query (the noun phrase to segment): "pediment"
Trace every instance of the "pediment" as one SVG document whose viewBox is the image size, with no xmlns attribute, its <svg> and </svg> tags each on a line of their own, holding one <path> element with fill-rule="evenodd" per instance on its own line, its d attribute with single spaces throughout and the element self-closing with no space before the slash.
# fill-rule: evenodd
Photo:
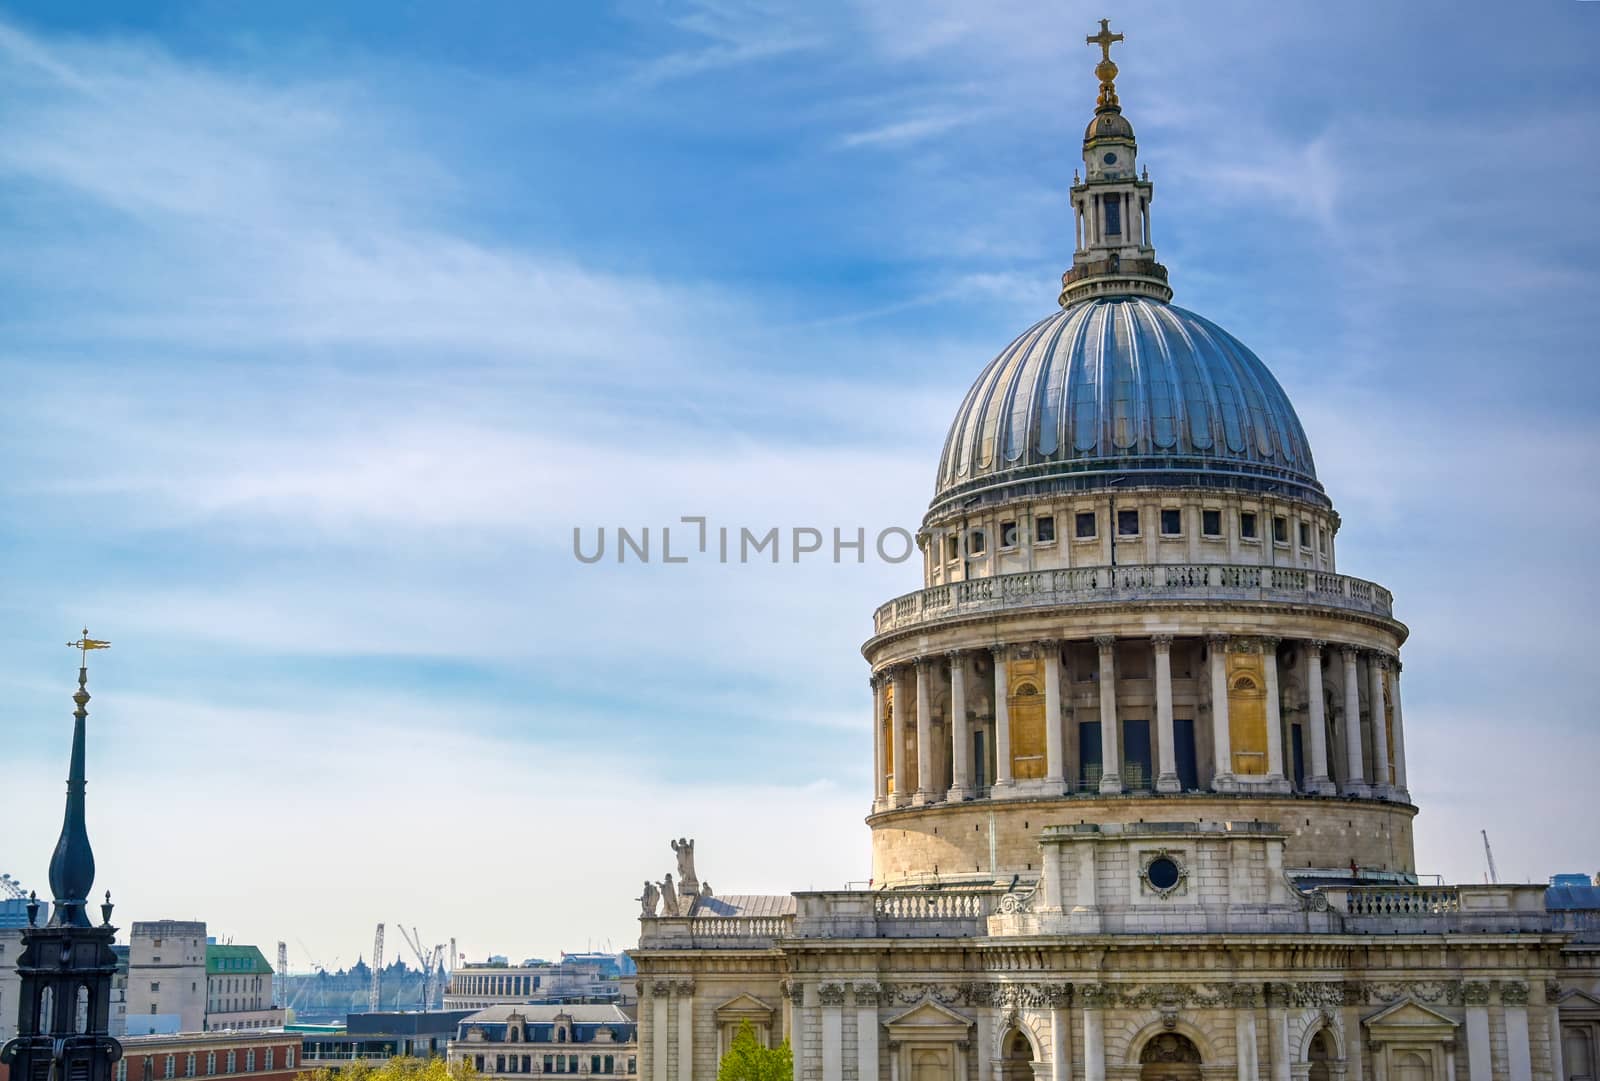
<svg viewBox="0 0 1600 1081">
<path fill-rule="evenodd" d="M 745 992 L 729 1000 L 714 1008 L 716 1015 L 752 1016 L 771 1016 L 775 1011 L 770 1004 Z"/>
<path fill-rule="evenodd" d="M 973 1022 L 954 1011 L 930 999 L 925 999 L 884 1023 L 894 1038 L 915 1038 L 919 1035 L 950 1035 L 954 1033 L 964 1033 L 972 1026 Z"/>
<path fill-rule="evenodd" d="M 1364 1024 L 1375 1037 L 1390 1036 L 1418 1035 L 1428 1030 L 1447 1032 L 1458 1027 L 1457 1021 L 1412 999 L 1404 999 L 1389 1006 L 1364 1020 Z"/>
<path fill-rule="evenodd" d="M 1581 1012 L 1600 1011 L 1600 999 L 1582 990 L 1574 988 L 1566 990 L 1558 997 L 1557 1004 L 1561 1010 L 1571 1012 Z"/>
</svg>

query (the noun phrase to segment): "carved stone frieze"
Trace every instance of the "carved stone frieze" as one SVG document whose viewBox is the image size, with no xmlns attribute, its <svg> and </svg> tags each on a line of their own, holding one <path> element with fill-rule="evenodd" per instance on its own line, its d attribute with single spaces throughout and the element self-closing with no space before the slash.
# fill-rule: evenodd
<svg viewBox="0 0 1600 1081">
<path fill-rule="evenodd" d="M 859 1006 L 875 1006 L 880 1004 L 883 998 L 882 989 L 878 984 L 858 984 L 853 987 L 854 1001 Z"/>
<path fill-rule="evenodd" d="M 1529 999 L 1529 988 L 1526 983 L 1518 981 L 1507 981 L 1500 984 L 1500 999 L 1502 1004 L 1508 1006 L 1527 1006 Z"/>
<path fill-rule="evenodd" d="M 1471 981 L 1462 984 L 1462 1000 L 1464 1005 L 1471 1006 L 1487 1006 L 1490 1002 L 1490 986 L 1487 982 Z"/>
<path fill-rule="evenodd" d="M 825 983 L 818 986 L 818 1000 L 820 1005 L 827 1007 L 844 1005 L 846 994 L 846 989 L 842 984 L 832 983 Z"/>
</svg>

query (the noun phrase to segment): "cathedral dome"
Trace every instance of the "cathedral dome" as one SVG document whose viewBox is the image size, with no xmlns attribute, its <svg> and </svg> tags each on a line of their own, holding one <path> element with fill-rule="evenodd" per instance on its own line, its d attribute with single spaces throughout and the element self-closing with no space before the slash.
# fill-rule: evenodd
<svg viewBox="0 0 1600 1081">
<path fill-rule="evenodd" d="M 1119 112 L 1111 111 L 1103 111 L 1096 114 L 1090 121 L 1086 129 L 1084 138 L 1085 142 L 1109 138 L 1134 139 L 1134 132 L 1130 122 Z"/>
<path fill-rule="evenodd" d="M 963 399 L 945 443 L 929 518 L 972 505 L 1067 490 L 1093 490 L 1112 486 L 1249 490 L 1271 492 L 1328 506 L 1302 425 L 1282 388 L 1264 364 L 1235 337 L 1195 313 L 1147 296 L 1103 296 L 1074 303 L 1023 332 L 986 367 Z"/>
</svg>

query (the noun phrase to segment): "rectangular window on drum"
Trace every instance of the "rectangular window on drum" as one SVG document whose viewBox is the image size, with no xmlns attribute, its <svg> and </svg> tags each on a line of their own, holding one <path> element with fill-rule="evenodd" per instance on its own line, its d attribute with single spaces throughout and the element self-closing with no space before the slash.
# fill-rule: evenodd
<svg viewBox="0 0 1600 1081">
<path fill-rule="evenodd" d="M 1117 531 L 1120 536 L 1137 536 L 1140 531 L 1138 510 L 1119 509 L 1117 515 Z"/>
<path fill-rule="evenodd" d="M 1093 539 L 1096 535 L 1096 515 L 1092 512 L 1080 512 L 1076 514 L 1075 525 L 1075 536 L 1079 539 Z"/>
<path fill-rule="evenodd" d="M 1168 508 L 1161 511 L 1161 531 L 1164 536 L 1176 536 L 1182 533 L 1181 517 L 1181 510 Z"/>
<path fill-rule="evenodd" d="M 1106 231 L 1108 235 L 1120 235 L 1122 231 L 1120 217 L 1121 206 L 1120 197 L 1103 197 Z"/>
<path fill-rule="evenodd" d="M 1035 537 L 1036 543 L 1043 544 L 1055 543 L 1055 522 L 1053 516 L 1041 516 L 1035 520 Z"/>
<path fill-rule="evenodd" d="M 1221 510 L 1205 509 L 1202 513 L 1202 533 L 1208 537 L 1220 537 L 1222 533 L 1221 520 Z"/>
<path fill-rule="evenodd" d="M 1240 512 L 1239 520 L 1240 528 L 1240 535 L 1243 539 L 1252 540 L 1257 538 L 1257 517 L 1255 512 Z"/>
</svg>

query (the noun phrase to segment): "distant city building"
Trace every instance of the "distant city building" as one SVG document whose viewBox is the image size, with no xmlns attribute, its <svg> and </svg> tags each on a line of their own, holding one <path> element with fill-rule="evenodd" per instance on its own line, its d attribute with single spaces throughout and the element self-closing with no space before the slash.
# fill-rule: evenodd
<svg viewBox="0 0 1600 1081">
<path fill-rule="evenodd" d="M 209 944 L 205 952 L 207 980 L 205 1030 L 281 1028 L 285 1021 L 285 1009 L 274 1006 L 273 982 L 274 970 L 260 949 L 252 945 L 227 945 Z"/>
<path fill-rule="evenodd" d="M 11 930 L 19 930 L 28 926 L 27 909 L 29 902 L 27 896 L 13 897 L 8 896 L 0 900 L 0 931 Z M 38 918 L 40 925 L 48 922 L 50 911 L 49 903 L 39 900 L 39 914 Z M 7 880 L 14 883 L 15 880 Z"/>
<path fill-rule="evenodd" d="M 206 1000 L 206 924 L 198 921 L 159 920 L 133 923 L 130 934 L 126 1032 L 130 1035 L 203 1031 Z"/>
<path fill-rule="evenodd" d="M 301 1067 L 299 1060 L 300 1038 L 296 1033 L 227 1031 L 134 1036 L 122 1039 L 123 1058 L 116 1066 L 113 1081 L 188 1081 L 199 1078 L 227 1077 L 247 1081 L 293 1081 Z"/>
<path fill-rule="evenodd" d="M 0 1044 L 16 1034 L 20 978 L 16 971 L 16 959 L 21 950 L 21 930 L 28 926 L 26 910 L 28 902 L 25 898 L 8 898 L 0 903 Z M 46 902 L 40 901 L 38 921 L 42 925 L 48 922 L 50 909 Z"/>
<path fill-rule="evenodd" d="M 351 1014 L 342 1028 L 317 1027 L 295 1028 L 301 1038 L 303 1068 L 307 1070 L 326 1068 L 337 1071 L 356 1062 L 377 1066 L 397 1057 L 427 1058 L 446 1055 L 449 1043 L 456 1034 L 458 1025 L 471 1011 L 443 1011 Z"/>
<path fill-rule="evenodd" d="M 113 945 L 112 949 L 117 959 L 117 968 L 113 977 L 111 994 L 109 1028 L 110 1034 L 119 1038 L 127 1034 L 127 996 L 130 962 L 130 948 L 125 945 Z"/>
<path fill-rule="evenodd" d="M 637 1000 L 633 964 L 626 956 L 601 953 L 563 954 L 559 963 L 531 958 L 515 966 L 503 963 L 463 964 L 452 972 L 444 1003 L 446 1009 L 477 1010 L 499 1005 L 535 1003 L 594 1002 L 628 1005 Z"/>
<path fill-rule="evenodd" d="M 524 1005 L 495 1006 L 472 1014 L 459 1022 L 457 1038 L 449 1043 L 449 1059 L 452 1064 L 469 1063 L 478 1073 L 493 1077 L 508 1075 L 584 1074 L 593 1077 L 633 1077 L 638 1073 L 637 1027 L 635 1021 L 617 1005 Z"/>
</svg>

